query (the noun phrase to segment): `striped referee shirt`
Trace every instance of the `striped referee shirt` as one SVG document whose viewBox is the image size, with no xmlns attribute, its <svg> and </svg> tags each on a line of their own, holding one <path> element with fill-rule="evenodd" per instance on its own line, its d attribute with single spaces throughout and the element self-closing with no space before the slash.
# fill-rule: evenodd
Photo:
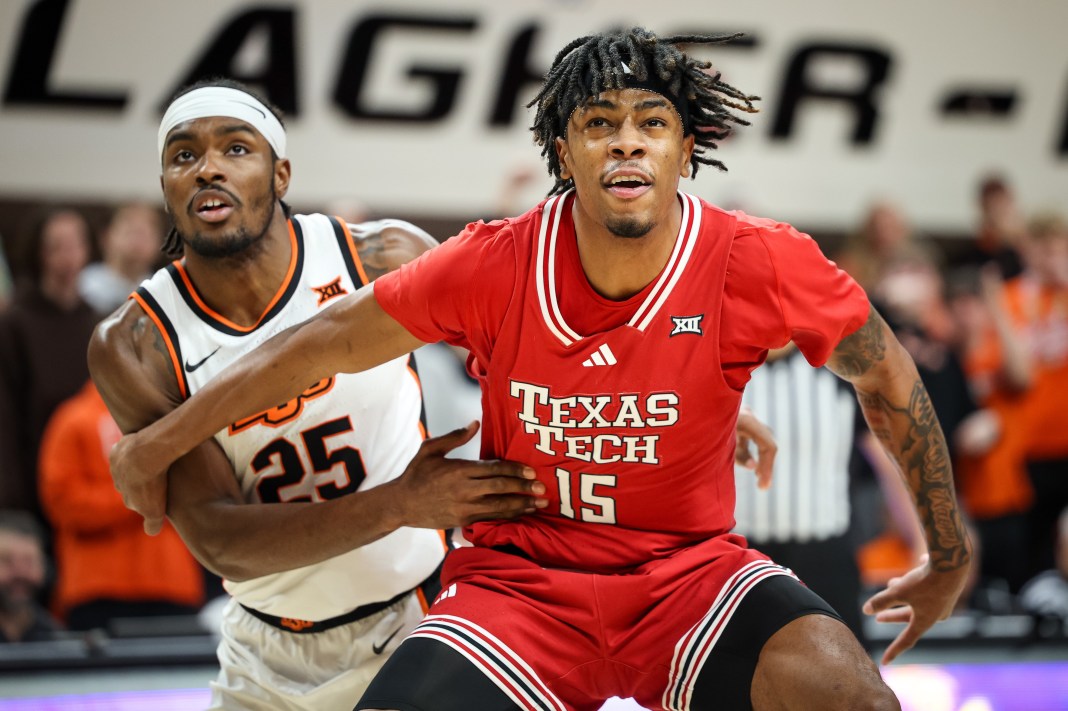
<svg viewBox="0 0 1068 711">
<path fill-rule="evenodd" d="M 755 473 L 736 466 L 736 531 L 756 542 L 807 542 L 843 535 L 849 526 L 850 514 L 848 468 L 855 430 L 856 398 L 850 386 L 825 368 L 813 368 L 796 348 L 788 355 L 763 365 L 754 372 L 741 401 L 773 430 L 778 447 L 771 487 L 763 491 L 757 490 Z"/>
</svg>

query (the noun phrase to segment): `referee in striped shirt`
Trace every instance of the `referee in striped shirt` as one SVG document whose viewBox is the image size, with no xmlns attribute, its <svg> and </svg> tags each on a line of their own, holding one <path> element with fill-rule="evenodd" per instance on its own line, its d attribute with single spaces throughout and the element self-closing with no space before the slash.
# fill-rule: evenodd
<svg viewBox="0 0 1068 711">
<path fill-rule="evenodd" d="M 774 431 L 778 449 L 771 488 L 759 491 L 752 471 L 736 466 L 736 532 L 746 536 L 751 546 L 768 555 L 775 562 L 793 570 L 805 584 L 831 605 L 864 643 L 860 605 L 860 578 L 850 528 L 849 465 L 856 426 L 856 397 L 849 385 L 825 368 L 813 368 L 792 343 L 769 354 L 765 364 L 754 371 L 741 400 Z"/>
</svg>

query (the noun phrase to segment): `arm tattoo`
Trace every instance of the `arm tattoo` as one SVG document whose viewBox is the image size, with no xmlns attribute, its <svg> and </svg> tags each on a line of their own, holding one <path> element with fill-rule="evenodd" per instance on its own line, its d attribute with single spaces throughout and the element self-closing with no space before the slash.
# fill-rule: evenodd
<svg viewBox="0 0 1068 711">
<path fill-rule="evenodd" d="M 392 270 L 386 259 L 384 241 L 381 233 L 377 232 L 358 240 L 356 244 L 357 252 L 369 280 L 372 281 Z"/>
<path fill-rule="evenodd" d="M 862 375 L 885 358 L 886 350 L 883 319 L 874 307 L 870 306 L 868 318 L 864 325 L 841 341 L 836 348 L 830 365 L 835 372 L 843 378 L 850 379 Z"/>
<path fill-rule="evenodd" d="M 162 355 L 166 362 L 170 362 L 170 353 L 161 332 L 158 328 L 152 328 L 151 330 L 153 334 L 153 348 Z"/>
<path fill-rule="evenodd" d="M 139 358 L 144 359 L 144 347 L 146 335 L 150 335 L 152 348 L 164 358 L 164 362 L 170 363 L 170 353 L 159 329 L 151 324 L 147 316 L 141 316 L 135 320 L 131 327 L 132 343 Z"/>
<path fill-rule="evenodd" d="M 951 464 L 945 439 L 927 392 L 919 378 L 913 384 L 907 406 L 901 407 L 891 402 L 881 393 L 858 392 L 858 398 L 871 430 L 898 462 L 913 493 L 926 534 L 932 568 L 943 572 L 954 570 L 966 564 L 968 555 L 964 543 L 966 534 L 956 506 Z"/>
<path fill-rule="evenodd" d="M 131 331 L 135 342 L 140 340 L 143 336 L 148 321 L 147 317 L 142 316 L 134 321 Z"/>
</svg>

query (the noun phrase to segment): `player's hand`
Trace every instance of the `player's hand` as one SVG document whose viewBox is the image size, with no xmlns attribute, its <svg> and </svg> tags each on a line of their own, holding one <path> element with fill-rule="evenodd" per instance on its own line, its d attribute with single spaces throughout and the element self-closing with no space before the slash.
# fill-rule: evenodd
<svg viewBox="0 0 1068 711">
<path fill-rule="evenodd" d="M 771 486 L 774 460 L 777 453 L 777 446 L 771 429 L 754 415 L 751 409 L 746 406 L 741 406 L 736 427 L 736 443 L 735 460 L 737 464 L 756 472 L 758 489 L 767 489 Z M 756 446 L 757 458 L 752 457 L 751 444 Z"/>
<path fill-rule="evenodd" d="M 393 483 L 397 488 L 397 505 L 401 508 L 403 525 L 414 527 L 444 529 L 466 525 L 481 520 L 514 518 L 534 511 L 547 505 L 545 486 L 536 480 L 533 469 L 514 462 L 493 460 L 475 461 L 445 458 L 447 453 L 469 441 L 479 429 L 478 422 L 473 422 L 466 427 L 425 441 L 400 478 Z"/>
<path fill-rule="evenodd" d="M 152 456 L 148 446 L 142 442 L 143 435 L 135 433 L 123 436 L 111 450 L 110 459 L 111 474 L 116 488 L 120 493 L 126 506 L 144 517 L 144 531 L 150 535 L 157 535 L 161 529 L 165 519 L 167 483 L 166 468 L 161 470 L 158 465 L 159 459 Z"/>
<path fill-rule="evenodd" d="M 875 615 L 876 621 L 887 623 L 905 623 L 906 627 L 885 650 L 882 659 L 882 664 L 888 664 L 903 652 L 911 648 L 922 635 L 937 622 L 949 617 L 966 582 L 969 568 L 968 563 L 948 571 L 937 571 L 929 565 L 928 555 L 923 555 L 920 565 L 898 578 L 891 579 L 886 589 L 874 595 L 863 606 L 864 614 Z"/>
</svg>

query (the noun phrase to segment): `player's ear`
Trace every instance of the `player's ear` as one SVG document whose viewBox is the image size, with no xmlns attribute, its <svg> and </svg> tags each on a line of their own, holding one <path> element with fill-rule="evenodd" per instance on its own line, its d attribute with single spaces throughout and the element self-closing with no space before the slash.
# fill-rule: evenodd
<svg viewBox="0 0 1068 711">
<path fill-rule="evenodd" d="M 290 181 L 291 175 L 291 162 L 287 159 L 276 159 L 274 166 L 274 185 L 276 194 L 280 199 L 286 195 Z"/>
<path fill-rule="evenodd" d="M 680 174 L 683 177 L 690 177 L 692 165 L 691 160 L 695 143 L 694 136 L 691 134 L 683 138 L 683 154 L 681 159 Z"/>
<path fill-rule="evenodd" d="M 560 180 L 567 180 L 573 177 L 569 165 L 569 152 L 565 138 L 557 137 L 555 140 L 555 148 L 560 166 Z"/>
</svg>

